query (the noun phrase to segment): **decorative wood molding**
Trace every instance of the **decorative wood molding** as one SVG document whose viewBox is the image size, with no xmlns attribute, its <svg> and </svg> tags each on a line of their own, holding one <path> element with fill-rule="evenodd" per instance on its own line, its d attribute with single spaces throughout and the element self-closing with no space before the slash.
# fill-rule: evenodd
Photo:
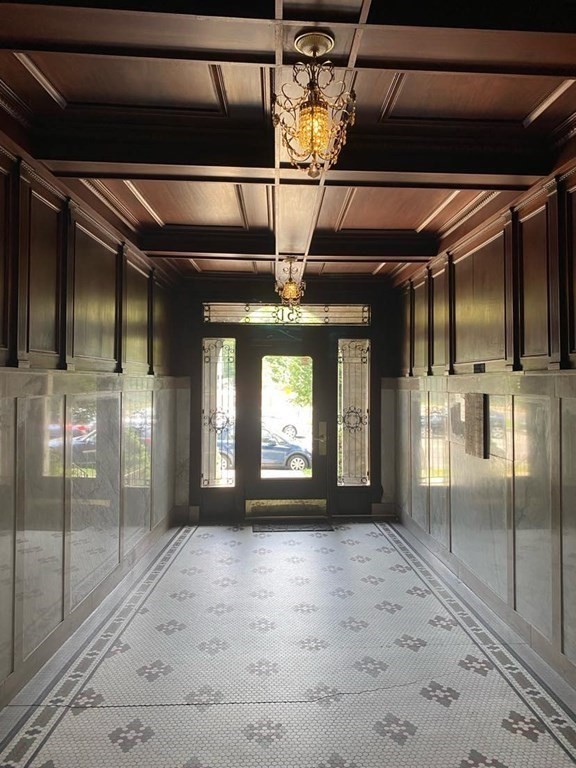
<svg viewBox="0 0 576 768">
<path fill-rule="evenodd" d="M 346 218 L 348 214 L 357 190 L 356 188 L 349 188 L 346 192 L 341 208 L 338 214 L 334 229 L 334 231 L 341 231 L 344 227 L 344 223 Z"/>
<path fill-rule="evenodd" d="M 416 229 L 418 233 L 425 229 L 425 227 L 437 217 L 440 213 L 443 210 L 460 194 L 460 190 L 454 190 L 451 194 L 430 213 L 421 223 Z"/>
<path fill-rule="evenodd" d="M 119 219 L 132 231 L 135 232 L 139 223 L 135 216 L 129 210 L 117 197 L 113 195 L 103 182 L 98 179 L 89 180 L 82 178 L 78 180 L 113 213 Z"/>
<path fill-rule="evenodd" d="M 164 222 L 157 212 L 147 200 L 144 195 L 140 192 L 132 181 L 124 179 L 123 182 L 133 195 L 159 226 L 164 227 Z"/>
<path fill-rule="evenodd" d="M 30 128 L 32 123 L 32 113 L 28 106 L 4 81 L 0 80 L 0 108 L 6 112 L 13 118 L 26 128 Z"/>
<path fill-rule="evenodd" d="M 13 51 L 13 56 L 19 61 L 38 83 L 43 89 L 54 101 L 60 108 L 61 110 L 65 110 L 67 106 L 67 101 L 63 95 L 41 70 L 31 59 L 28 54 L 18 51 Z"/>
<path fill-rule="evenodd" d="M 243 225 L 243 229 L 247 231 L 250 229 L 250 224 L 248 216 L 242 185 L 236 184 L 234 188 L 240 216 Z"/>
<path fill-rule="evenodd" d="M 382 122 L 390 116 L 394 108 L 404 84 L 406 77 L 406 73 L 398 72 L 394 73 L 392 81 L 382 104 L 378 122 Z"/>
<path fill-rule="evenodd" d="M 221 66 L 217 65 L 209 65 L 209 70 L 215 94 L 220 108 L 220 112 L 223 117 L 229 117 L 229 107 L 223 75 Z"/>
<path fill-rule="evenodd" d="M 522 123 L 525 129 L 528 127 L 534 122 L 559 98 L 576 82 L 574 79 L 568 79 L 555 89 L 534 108 L 525 118 Z"/>
</svg>

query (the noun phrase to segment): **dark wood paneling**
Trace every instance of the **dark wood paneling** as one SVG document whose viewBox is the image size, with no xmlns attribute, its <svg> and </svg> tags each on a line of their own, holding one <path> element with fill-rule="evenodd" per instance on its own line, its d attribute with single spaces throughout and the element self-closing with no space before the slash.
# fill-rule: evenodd
<svg viewBox="0 0 576 768">
<path fill-rule="evenodd" d="M 433 358 L 432 362 L 433 366 L 445 366 L 447 361 L 446 356 L 446 326 L 448 319 L 446 296 L 447 278 L 445 268 L 432 274 L 433 318 Z"/>
<path fill-rule="evenodd" d="M 127 363 L 139 363 L 148 368 L 148 277 L 128 262 L 126 273 L 126 296 L 125 319 L 126 334 L 125 343 L 125 359 Z"/>
<path fill-rule="evenodd" d="M 33 191 L 30 202 L 29 272 L 29 351 L 59 353 L 58 333 L 59 327 L 59 286 L 60 234 L 59 210 Z"/>
<path fill-rule="evenodd" d="M 414 230 L 451 194 L 449 190 L 435 189 L 424 190 L 393 188 L 388 189 L 366 188 L 358 188 L 352 199 L 346 211 L 342 224 L 342 229 L 379 229 Z"/>
<path fill-rule="evenodd" d="M 572 356 L 576 351 L 576 266 L 575 262 L 576 256 L 576 188 L 568 189 L 566 210 L 567 214 L 566 228 L 567 240 L 567 259 L 568 303 L 569 333 L 569 350 Z"/>
<path fill-rule="evenodd" d="M 510 120 L 521 121 L 545 98 L 563 82 L 561 78 L 528 77 L 520 78 L 509 76 L 424 74 L 408 74 L 405 80 L 402 89 L 392 113 L 393 117 L 407 117 L 455 119 L 484 119 L 488 113 L 493 120 Z"/>
<path fill-rule="evenodd" d="M 504 361 L 506 352 L 505 343 L 505 285 L 504 238 L 503 233 L 480 247 L 471 254 L 455 261 L 455 327 L 456 363 L 466 363 L 497 361 Z"/>
<path fill-rule="evenodd" d="M 75 232 L 75 266 L 74 299 L 75 318 L 74 325 L 74 354 L 77 367 L 82 367 L 82 362 L 77 358 L 87 358 L 104 360 L 112 363 L 108 368 L 114 370 L 116 305 L 116 252 L 76 223 Z"/>
<path fill-rule="evenodd" d="M 170 330 L 170 310 L 171 302 L 169 289 L 156 283 L 154 284 L 154 306 L 153 311 L 154 319 L 153 326 L 154 330 L 153 345 L 154 373 L 158 374 L 167 373 L 170 366 L 170 355 L 171 351 L 170 344 L 171 337 Z"/>
<path fill-rule="evenodd" d="M 183 224 L 201 226 L 231 226 L 240 227 L 244 224 L 235 185 L 224 183 L 211 183 L 205 182 L 193 184 L 188 182 L 170 181 L 136 181 L 133 186 L 164 224 Z"/>
<path fill-rule="evenodd" d="M 412 363 L 411 361 L 412 355 L 412 291 L 411 285 L 409 282 L 405 287 L 402 293 L 403 339 L 402 337 L 402 371 L 403 375 L 408 376 L 412 375 Z"/>
<path fill-rule="evenodd" d="M 0 167 L 0 351 L 6 351 L 8 346 L 7 320 L 8 296 L 8 198 L 10 180 L 9 175 Z M 0 362 L 4 361 L 5 356 L 3 354 L 0 358 Z"/>
<path fill-rule="evenodd" d="M 427 275 L 423 279 L 415 280 L 414 289 L 414 371 L 420 373 L 426 373 L 428 370 L 428 287 Z"/>
<path fill-rule="evenodd" d="M 528 218 L 520 219 L 521 245 L 521 298 L 522 302 L 521 323 L 521 332 L 522 340 L 521 351 L 523 357 L 547 356 L 549 349 L 548 321 L 547 240 L 547 223 L 546 208 L 542 207 Z"/>
</svg>

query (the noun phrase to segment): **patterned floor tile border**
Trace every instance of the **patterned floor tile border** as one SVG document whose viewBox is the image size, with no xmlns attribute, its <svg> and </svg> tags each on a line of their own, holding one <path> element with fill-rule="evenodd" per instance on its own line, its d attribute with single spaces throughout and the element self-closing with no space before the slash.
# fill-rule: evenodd
<svg viewBox="0 0 576 768">
<path fill-rule="evenodd" d="M 548 692 L 544 686 L 492 631 L 479 620 L 424 563 L 392 526 L 386 523 L 380 523 L 376 526 L 383 532 L 390 542 L 411 566 L 422 581 L 445 606 L 469 637 L 527 706 L 566 752 L 576 763 L 576 716 L 567 710 Z M 521 727 L 511 722 L 509 730 Z"/>
<path fill-rule="evenodd" d="M 67 707 L 97 668 L 101 661 L 117 647 L 117 639 L 150 596 L 168 570 L 170 565 L 182 550 L 195 528 L 183 527 L 173 538 L 155 561 L 118 611 L 114 612 L 112 617 L 95 641 L 92 637 L 77 654 L 75 661 L 70 667 L 64 678 L 57 679 L 25 714 L 20 724 L 0 742 L 0 768 L 19 768 L 24 765 L 50 735 L 67 712 Z"/>
</svg>

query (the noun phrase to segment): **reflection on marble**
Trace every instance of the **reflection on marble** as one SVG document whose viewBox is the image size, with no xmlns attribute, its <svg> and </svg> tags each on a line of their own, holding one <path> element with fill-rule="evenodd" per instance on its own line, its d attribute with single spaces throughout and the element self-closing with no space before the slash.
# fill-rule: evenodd
<svg viewBox="0 0 576 768">
<path fill-rule="evenodd" d="M 396 429 L 397 451 L 396 467 L 397 475 L 396 485 L 398 494 L 398 505 L 403 513 L 411 515 L 410 491 L 411 487 L 411 458 L 410 435 L 410 390 L 397 390 L 397 410 Z"/>
<path fill-rule="evenodd" d="M 154 393 L 153 447 L 152 460 L 152 484 L 153 490 L 152 527 L 169 515 L 174 504 L 175 443 L 174 437 L 175 423 L 175 390 L 161 390 Z"/>
<path fill-rule="evenodd" d="M 429 493 L 430 515 L 430 533 L 441 544 L 448 548 L 450 542 L 449 519 L 449 495 L 450 479 L 449 456 L 448 427 L 448 394 L 439 392 L 430 392 L 429 397 Z"/>
<path fill-rule="evenodd" d="M 23 638 L 22 643 L 23 656 L 28 656 L 63 619 L 64 494 L 64 396 L 24 398 L 18 402 L 18 425 L 23 429 L 26 462 L 24 468 L 23 530 L 17 536 L 17 555 L 21 582 L 17 585 L 17 599 L 22 601 Z"/>
<path fill-rule="evenodd" d="M 452 551 L 466 566 L 500 597 L 505 600 L 507 596 L 507 535 L 506 514 L 508 479 L 510 463 L 496 456 L 486 460 L 467 455 L 463 445 L 453 442 L 450 451 L 451 479 L 451 497 Z"/>
<path fill-rule="evenodd" d="M 514 467 L 516 606 L 519 613 L 549 638 L 551 635 L 552 610 L 551 589 L 551 498 L 550 475 L 550 407 L 548 398 L 526 397 L 514 397 L 514 435 L 515 457 Z"/>
<path fill-rule="evenodd" d="M 510 460 L 513 460 L 512 420 L 512 397 L 508 396 L 488 395 L 488 434 L 489 454 Z"/>
<path fill-rule="evenodd" d="M 412 507 L 412 517 L 425 531 L 429 531 L 428 513 L 429 489 L 428 461 L 429 455 L 428 430 L 428 392 L 411 392 L 411 413 L 412 467 L 411 479 Z"/>
<path fill-rule="evenodd" d="M 72 609 L 97 586 L 119 563 L 120 439 L 120 400 L 118 394 L 104 395 L 70 396 L 67 401 L 71 463 L 70 468 L 71 513 L 70 552 L 70 604 Z"/>
<path fill-rule="evenodd" d="M 176 458 L 175 481 L 175 505 L 188 508 L 189 502 L 190 445 L 190 389 L 188 387 L 176 390 Z"/>
<path fill-rule="evenodd" d="M 562 400 L 561 420 L 562 426 L 561 446 L 562 460 L 562 565 L 563 587 L 563 630 L 564 652 L 572 661 L 576 662 L 576 398 L 567 398 Z"/>
<path fill-rule="evenodd" d="M 396 391 L 389 389 L 381 389 L 381 482 L 383 491 L 381 501 L 388 504 L 394 504 L 396 497 L 396 437 L 395 433 L 396 425 L 395 413 L 396 409 Z"/>
<path fill-rule="evenodd" d="M 450 442 L 465 445 L 465 398 L 464 394 L 454 393 L 449 394 L 449 410 Z"/>
<path fill-rule="evenodd" d="M 137 392 L 124 392 L 122 399 L 122 418 L 124 457 L 123 471 L 124 533 L 124 554 L 130 551 L 150 529 L 152 424 L 152 393 L 147 390 Z"/>
<path fill-rule="evenodd" d="M 14 454 L 15 430 L 15 399 L 3 398 L 0 402 L 0 618 L 0 683 L 12 671 L 13 609 L 13 593 L 14 589 L 13 572 L 14 564 L 13 559 L 15 499 Z"/>
</svg>

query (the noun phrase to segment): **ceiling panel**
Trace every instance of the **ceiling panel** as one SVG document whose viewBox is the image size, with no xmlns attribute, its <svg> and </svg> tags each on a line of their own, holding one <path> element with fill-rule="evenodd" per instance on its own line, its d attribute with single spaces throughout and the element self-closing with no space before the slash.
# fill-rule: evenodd
<svg viewBox="0 0 576 768">
<path fill-rule="evenodd" d="M 452 193 L 425 219 L 419 224 L 419 231 L 428 232 L 438 232 L 445 224 L 453 219 L 468 208 L 483 192 L 476 190 L 460 190 Z M 433 214 L 432 220 L 428 217 Z"/>
<path fill-rule="evenodd" d="M 391 117 L 421 118 L 513 120 L 521 121 L 544 99 L 562 83 L 561 78 L 535 77 L 523 77 L 459 74 L 420 74 L 409 74 L 405 77 L 395 104 L 391 112 Z"/>
<path fill-rule="evenodd" d="M 93 8 L 55 7 L 4 3 L 0 40 L 7 42 L 28 39 L 32 44 L 47 43 L 55 40 L 65 44 L 86 44 L 93 43 L 139 47 L 182 49 L 201 51 L 243 52 L 265 53 L 274 49 L 274 22 L 245 19 L 221 19 L 193 14 L 161 13 Z"/>
<path fill-rule="evenodd" d="M 344 187 L 329 187 L 325 189 L 318 224 L 318 229 L 336 231 L 339 227 L 346 204 L 353 192 L 352 189 Z"/>
<path fill-rule="evenodd" d="M 576 67 L 576 48 L 573 35 L 558 33 L 540 34 L 536 32 L 466 29 L 455 29 L 435 27 L 412 27 L 391 25 L 384 27 L 366 27 L 362 35 L 358 61 L 365 59 L 393 62 L 400 67 L 402 61 L 409 61 L 411 65 L 420 61 L 423 70 L 429 62 L 436 68 L 443 64 L 450 65 L 454 63 L 465 71 L 467 66 L 487 65 L 493 68 L 506 66 L 515 67 L 531 64 L 544 73 L 547 66 L 568 69 Z"/>
<path fill-rule="evenodd" d="M 33 53 L 28 57 L 61 93 L 67 102 L 97 104 L 176 107 L 223 113 L 223 104 L 215 85 L 213 72 L 208 64 L 195 62 L 54 53 Z"/>
<path fill-rule="evenodd" d="M 334 18 L 354 21 L 358 20 L 363 2 L 360 0 L 285 0 L 283 4 L 284 17 L 290 19 L 298 18 L 305 19 L 315 18 L 316 19 L 323 19 Z"/>
<path fill-rule="evenodd" d="M 165 224 L 202 226 L 243 227 L 244 223 L 236 190 L 236 185 L 227 183 L 139 180 L 134 182 L 134 186 Z"/>
<path fill-rule="evenodd" d="M 249 261 L 227 259 L 223 260 L 213 259 L 194 259 L 194 262 L 198 267 L 201 272 L 208 272 L 221 273 L 225 272 L 232 273 L 240 273 L 255 274 L 253 263 Z"/>
<path fill-rule="evenodd" d="M 313 219 L 314 208 L 319 190 L 318 185 L 284 185 L 279 188 L 279 196 L 280 204 L 278 230 L 278 248 L 280 253 L 303 253 L 306 248 L 309 230 Z"/>
<path fill-rule="evenodd" d="M 254 229 L 272 229 L 273 214 L 272 205 L 273 188 L 268 185 L 246 184 L 240 185 L 240 192 L 246 215 L 249 228 Z"/>
<path fill-rule="evenodd" d="M 373 124 L 379 122 L 383 107 L 387 101 L 390 91 L 395 79 L 395 73 L 391 71 L 363 70 L 357 73 L 354 88 L 357 95 L 356 109 L 357 121 L 359 125 L 366 124 Z"/>
<path fill-rule="evenodd" d="M 121 205 L 126 207 L 142 226 L 158 226 L 159 223 L 145 206 L 142 202 L 135 187 L 131 181 L 113 179 L 102 180 L 101 184 L 110 192 L 110 199 L 119 201 Z"/>
<path fill-rule="evenodd" d="M 322 273 L 327 275 L 342 274 L 355 274 L 370 275 L 380 266 L 381 262 L 357 262 L 359 263 L 349 262 L 331 263 L 327 262 Z"/>
<path fill-rule="evenodd" d="M 381 229 L 414 230 L 451 194 L 450 190 L 435 189 L 373 188 L 357 188 L 350 202 L 342 223 L 342 229 L 358 229 L 377 230 Z"/>
</svg>

